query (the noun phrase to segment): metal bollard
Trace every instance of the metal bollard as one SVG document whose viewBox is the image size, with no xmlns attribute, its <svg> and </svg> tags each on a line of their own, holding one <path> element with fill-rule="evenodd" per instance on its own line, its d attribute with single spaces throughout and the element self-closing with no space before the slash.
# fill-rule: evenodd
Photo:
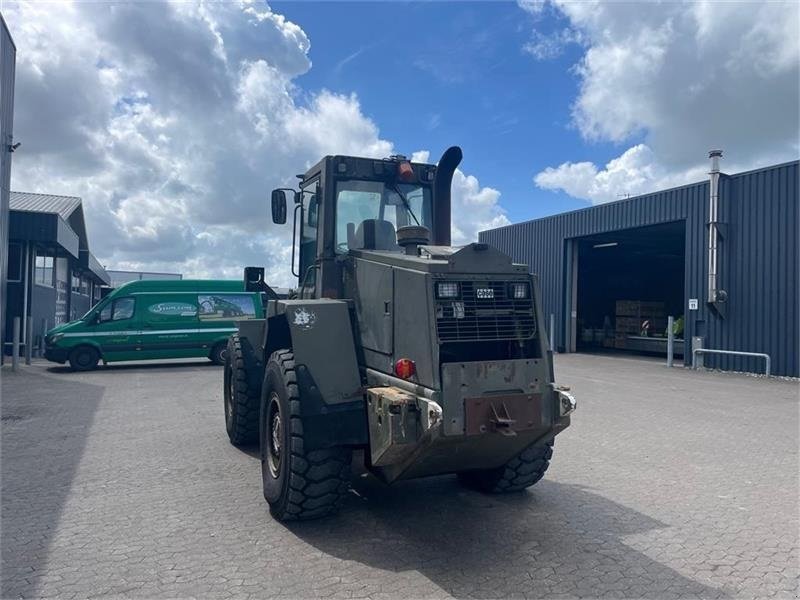
<svg viewBox="0 0 800 600">
<path fill-rule="evenodd" d="M 554 346 L 555 336 L 554 332 L 555 326 L 555 316 L 552 312 L 550 315 L 550 323 L 549 338 L 550 350 L 555 352 Z"/>
<path fill-rule="evenodd" d="M 12 371 L 18 371 L 19 355 L 20 333 L 20 317 L 14 317 L 13 321 L 12 356 Z"/>
<path fill-rule="evenodd" d="M 39 338 L 39 358 L 44 358 L 45 354 L 45 337 L 48 330 L 48 322 L 46 318 L 41 319 L 41 334 Z"/>
<path fill-rule="evenodd" d="M 32 360 L 33 346 L 33 320 L 31 316 L 27 316 L 26 320 L 25 329 L 25 364 L 30 365 Z"/>
<path fill-rule="evenodd" d="M 674 337 L 674 333 L 673 329 L 674 325 L 674 316 L 668 316 L 667 327 L 667 367 L 672 367 L 673 365 Z"/>
</svg>

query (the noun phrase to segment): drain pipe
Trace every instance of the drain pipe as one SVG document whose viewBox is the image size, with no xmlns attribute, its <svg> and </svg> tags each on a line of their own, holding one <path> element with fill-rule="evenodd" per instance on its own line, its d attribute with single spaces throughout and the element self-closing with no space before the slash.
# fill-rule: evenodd
<svg viewBox="0 0 800 600">
<path fill-rule="evenodd" d="M 719 182 L 720 178 L 719 161 L 722 156 L 722 150 L 711 150 L 708 155 L 711 160 L 709 205 L 708 238 L 708 295 L 707 302 L 719 310 L 720 304 L 727 299 L 727 293 L 719 288 L 718 281 L 718 260 L 719 226 L 718 210 L 719 200 Z"/>
</svg>

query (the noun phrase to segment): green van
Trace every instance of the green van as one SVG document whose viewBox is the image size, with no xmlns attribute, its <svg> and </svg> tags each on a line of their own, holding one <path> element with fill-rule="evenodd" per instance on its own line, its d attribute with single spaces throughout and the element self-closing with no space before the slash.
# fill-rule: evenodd
<svg viewBox="0 0 800 600">
<path fill-rule="evenodd" d="M 140 280 L 128 283 L 114 290 L 79 320 L 60 325 L 50 330 L 45 339 L 47 360 L 63 364 L 68 361 L 73 370 L 83 371 L 95 368 L 100 360 L 104 362 L 154 359 L 207 357 L 217 364 L 224 363 L 227 339 L 236 329 L 236 321 L 264 317 L 260 293 L 246 292 L 242 281 L 176 280 Z"/>
</svg>

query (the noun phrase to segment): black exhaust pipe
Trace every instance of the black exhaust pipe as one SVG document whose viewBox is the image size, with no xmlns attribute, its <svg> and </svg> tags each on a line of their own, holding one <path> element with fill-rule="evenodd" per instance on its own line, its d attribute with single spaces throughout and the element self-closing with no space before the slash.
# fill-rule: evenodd
<svg viewBox="0 0 800 600">
<path fill-rule="evenodd" d="M 462 149 L 457 146 L 452 146 L 446 150 L 439 161 L 433 185 L 433 224 L 434 228 L 433 237 L 433 245 L 451 246 L 451 187 L 453 174 L 463 158 Z"/>
</svg>

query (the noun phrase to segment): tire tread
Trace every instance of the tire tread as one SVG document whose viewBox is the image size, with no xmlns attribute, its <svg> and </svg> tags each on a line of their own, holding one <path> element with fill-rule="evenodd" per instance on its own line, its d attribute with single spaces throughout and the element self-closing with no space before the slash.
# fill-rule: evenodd
<svg viewBox="0 0 800 600">
<path fill-rule="evenodd" d="M 462 472 L 458 474 L 460 481 L 467 486 L 488 493 L 506 493 L 522 491 L 538 482 L 544 475 L 548 468 L 553 452 L 553 441 L 544 444 L 532 445 L 526 448 L 503 466 L 493 469 Z"/>
<path fill-rule="evenodd" d="M 270 510 L 275 517 L 284 520 L 308 520 L 328 516 L 338 510 L 350 487 L 351 463 L 351 449 L 337 447 L 313 450 L 306 452 L 304 448 L 302 419 L 300 414 L 301 401 L 297 384 L 294 355 L 291 350 L 283 349 L 273 353 L 270 359 L 279 366 L 287 392 L 287 405 L 289 409 L 290 454 L 287 466 L 288 490 L 281 502 L 270 505 Z"/>
<path fill-rule="evenodd" d="M 228 361 L 232 370 L 231 376 L 235 379 L 235 397 L 229 400 L 234 403 L 233 423 L 228 432 L 231 443 L 238 446 L 244 446 L 257 443 L 258 435 L 261 388 L 252 382 L 248 376 L 247 363 L 242 341 L 238 334 L 233 334 L 228 340 L 228 356 L 226 360 L 226 369 Z M 229 393 L 225 389 L 223 393 Z"/>
</svg>

